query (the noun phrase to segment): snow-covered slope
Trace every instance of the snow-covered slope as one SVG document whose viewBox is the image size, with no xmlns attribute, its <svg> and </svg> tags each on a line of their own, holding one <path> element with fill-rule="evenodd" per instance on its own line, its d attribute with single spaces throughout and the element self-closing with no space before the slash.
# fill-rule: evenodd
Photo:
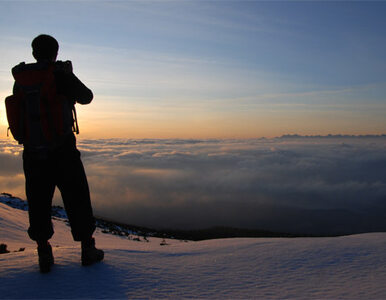
<svg viewBox="0 0 386 300">
<path fill-rule="evenodd" d="M 104 261 L 89 267 L 81 267 L 79 245 L 72 241 L 68 226 L 61 219 L 54 220 L 56 233 L 52 241 L 56 263 L 50 274 L 39 274 L 35 246 L 29 239 L 25 231 L 28 223 L 27 212 L 0 203 L 0 243 L 6 243 L 11 253 L 0 254 L 0 298 L 166 298 L 192 297 L 197 298 L 308 298 L 386 299 L 386 233 L 377 233 L 331 238 L 297 238 L 223 239 L 198 242 L 186 242 L 175 240 L 166 240 L 166 246 L 159 238 L 149 238 L 149 242 L 135 240 L 103 233 L 98 229 L 95 235 L 98 247 L 103 248 L 106 253 Z M 25 251 L 17 251 L 21 247 L 25 247 Z"/>
</svg>

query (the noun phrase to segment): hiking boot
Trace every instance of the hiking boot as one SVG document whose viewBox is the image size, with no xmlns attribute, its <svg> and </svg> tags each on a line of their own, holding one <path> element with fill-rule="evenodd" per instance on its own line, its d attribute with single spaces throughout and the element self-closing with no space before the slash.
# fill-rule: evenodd
<svg viewBox="0 0 386 300">
<path fill-rule="evenodd" d="M 97 249 L 95 246 L 95 240 L 96 239 L 92 238 L 88 241 L 82 241 L 81 252 L 81 261 L 83 266 L 87 266 L 100 261 L 104 259 L 104 254 L 103 250 Z"/>
<path fill-rule="evenodd" d="M 37 249 L 38 253 L 39 261 L 40 272 L 42 273 L 46 273 L 50 272 L 51 268 L 51 267 L 54 263 L 54 259 L 51 246 L 47 241 L 47 244 L 43 245 L 39 245 Z"/>
</svg>

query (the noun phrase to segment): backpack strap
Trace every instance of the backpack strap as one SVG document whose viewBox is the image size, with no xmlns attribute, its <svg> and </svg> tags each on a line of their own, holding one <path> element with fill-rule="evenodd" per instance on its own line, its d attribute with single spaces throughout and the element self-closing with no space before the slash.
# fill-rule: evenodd
<svg viewBox="0 0 386 300">
<path fill-rule="evenodd" d="M 75 107 L 75 105 L 73 105 L 72 108 L 73 123 L 72 127 L 72 131 L 77 134 L 79 134 L 79 127 L 77 119 L 77 115 Z"/>
</svg>

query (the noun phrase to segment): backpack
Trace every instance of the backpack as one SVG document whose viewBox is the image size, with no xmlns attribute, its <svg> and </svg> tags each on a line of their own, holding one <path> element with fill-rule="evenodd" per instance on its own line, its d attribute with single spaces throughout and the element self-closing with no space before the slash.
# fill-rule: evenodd
<svg viewBox="0 0 386 300">
<path fill-rule="evenodd" d="M 21 63 L 12 69 L 12 73 L 15 80 L 15 93 L 5 99 L 6 111 L 10 130 L 15 140 L 22 144 L 32 146 L 48 146 L 57 144 L 66 136 L 73 131 L 78 134 L 79 132 L 76 116 L 75 106 L 63 95 L 59 95 L 57 92 L 54 73 L 55 69 L 55 63 L 40 63 L 29 64 Z"/>
</svg>

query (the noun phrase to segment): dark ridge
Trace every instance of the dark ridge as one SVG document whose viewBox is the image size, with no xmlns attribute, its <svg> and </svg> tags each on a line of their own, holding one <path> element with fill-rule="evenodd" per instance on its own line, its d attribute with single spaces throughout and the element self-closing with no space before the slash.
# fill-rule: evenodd
<svg viewBox="0 0 386 300">
<path fill-rule="evenodd" d="M 230 238 L 261 238 L 284 237 L 309 237 L 332 236 L 336 235 L 322 235 L 300 234 L 295 234 L 280 232 L 275 232 L 266 230 L 252 229 L 236 228 L 221 226 L 203 229 L 188 230 L 170 229 L 157 229 L 121 223 L 104 219 L 105 218 L 96 217 L 96 225 L 103 233 L 116 235 L 130 239 L 139 240 L 138 237 L 142 237 L 146 242 L 148 237 L 153 237 L 173 239 L 196 241 L 211 239 Z M 28 205 L 26 201 L 6 193 L 1 193 L 0 202 L 4 203 L 14 208 L 26 211 L 28 209 Z M 59 206 L 52 206 L 52 216 L 68 223 L 66 214 L 63 208 Z"/>
<path fill-rule="evenodd" d="M 308 135 L 290 134 L 286 134 L 279 137 L 281 139 L 301 138 L 347 138 L 385 138 L 386 136 L 386 134 L 372 135 L 371 134 L 365 135 L 347 135 L 337 134 L 317 135 Z"/>
<path fill-rule="evenodd" d="M 240 238 L 275 237 L 298 237 L 301 235 L 295 235 L 287 233 L 274 232 L 262 230 L 249 229 L 235 228 L 229 227 L 219 226 L 205 229 L 189 230 L 157 230 L 158 233 L 162 235 L 171 236 L 176 239 L 197 241 L 210 239 L 231 238 Z"/>
<path fill-rule="evenodd" d="M 102 218 L 96 218 L 97 223 L 97 227 L 106 229 L 103 232 L 121 236 L 125 235 L 124 232 L 129 232 L 136 235 L 142 236 L 145 238 L 150 237 L 154 237 L 174 239 L 196 241 L 212 239 L 233 238 L 260 238 L 283 237 L 314 237 L 314 235 L 299 234 L 295 234 L 280 232 L 274 232 L 266 230 L 236 228 L 220 226 L 202 229 L 187 230 L 173 229 L 158 229 L 126 224 L 106 220 Z"/>
</svg>

